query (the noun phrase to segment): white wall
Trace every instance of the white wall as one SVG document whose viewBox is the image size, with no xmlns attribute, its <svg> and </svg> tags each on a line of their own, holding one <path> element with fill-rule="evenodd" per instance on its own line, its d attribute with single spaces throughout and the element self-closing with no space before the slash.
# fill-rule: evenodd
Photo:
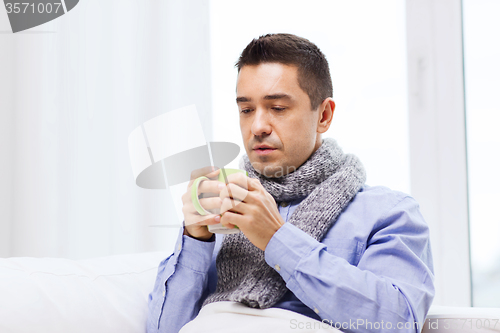
<svg viewBox="0 0 500 333">
<path fill-rule="evenodd" d="M 209 29 L 208 5 L 205 1 L 180 2 L 176 1 L 149 2 L 84 0 L 64 16 L 49 23 L 18 34 L 0 33 L 0 89 L 0 115 L 1 145 L 0 204 L 0 256 L 45 256 L 79 258 L 152 250 L 171 250 L 178 228 L 150 227 L 177 223 L 172 201 L 167 191 L 144 190 L 135 185 L 129 161 L 127 141 L 129 133 L 148 119 L 176 108 L 191 104 L 197 105 L 207 138 L 211 138 L 211 120 Z M 2 30 L 9 30 L 7 16 L 1 10 L 0 25 Z"/>
<path fill-rule="evenodd" d="M 12 177 L 14 169 L 13 163 L 8 162 L 12 160 L 14 151 L 13 142 L 13 131 L 12 126 L 15 116 L 13 112 L 7 112 L 5 111 L 14 109 L 14 100 L 13 96 L 14 88 L 12 83 L 14 82 L 14 67 L 4 65 L 13 63 L 13 54 L 14 41 L 5 34 L 10 28 L 7 17 L 7 12 L 0 10 L 0 72 L 0 177 L 0 256 L 10 252 L 11 225 L 12 215 L 12 192 L 13 190 Z"/>
</svg>

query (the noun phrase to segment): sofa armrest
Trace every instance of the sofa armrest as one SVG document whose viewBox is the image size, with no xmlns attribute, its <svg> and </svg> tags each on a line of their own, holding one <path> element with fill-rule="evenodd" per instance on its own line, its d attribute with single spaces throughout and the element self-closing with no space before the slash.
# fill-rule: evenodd
<svg viewBox="0 0 500 333">
<path fill-rule="evenodd" d="M 500 308 L 459 307 L 437 306 L 433 305 L 428 314 L 421 333 L 439 333 L 443 332 L 452 333 L 469 333 L 474 332 L 487 333 L 500 332 Z"/>
<path fill-rule="evenodd" d="M 30 258 L 24 257 L 0 259 L 0 332 L 74 333 L 85 332 L 113 333 L 118 332 L 142 333 L 146 331 L 146 325 L 148 294 L 152 291 L 159 263 L 169 254 L 162 252 L 144 253 L 112 256 L 83 260 L 74 260 L 55 258 Z"/>
</svg>

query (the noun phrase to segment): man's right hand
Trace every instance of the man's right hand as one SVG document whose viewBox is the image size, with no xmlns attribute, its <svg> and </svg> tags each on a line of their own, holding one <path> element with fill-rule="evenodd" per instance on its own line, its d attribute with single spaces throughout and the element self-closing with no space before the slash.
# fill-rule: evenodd
<svg viewBox="0 0 500 333">
<path fill-rule="evenodd" d="M 196 178 L 203 176 L 209 178 L 209 180 L 205 180 L 200 183 L 198 190 L 198 194 L 203 194 L 203 198 L 199 199 L 200 204 L 208 211 L 215 210 L 219 211 L 222 204 L 219 194 L 222 188 L 218 185 L 220 184 L 225 185 L 217 180 L 220 169 L 213 171 L 213 167 L 206 167 L 201 169 L 195 170 L 191 173 L 191 179 L 187 187 L 187 191 L 183 194 L 182 199 L 183 204 L 182 213 L 183 211 L 185 225 L 184 234 L 200 240 L 206 241 L 212 237 L 213 233 L 208 231 L 207 225 L 216 224 L 220 223 L 220 218 L 219 214 L 200 215 L 196 210 L 191 199 L 191 188 Z"/>
</svg>

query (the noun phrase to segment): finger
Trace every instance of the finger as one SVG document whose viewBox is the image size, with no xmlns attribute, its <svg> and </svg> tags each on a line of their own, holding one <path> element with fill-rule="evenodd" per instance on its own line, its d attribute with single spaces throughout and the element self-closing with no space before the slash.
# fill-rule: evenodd
<svg viewBox="0 0 500 333">
<path fill-rule="evenodd" d="M 201 205 L 205 210 L 220 209 L 222 204 L 222 199 L 221 201 L 220 197 L 212 197 L 210 198 L 203 198 L 199 200 L 199 201 Z M 193 204 L 193 208 L 194 210 L 194 206 Z"/>
<path fill-rule="evenodd" d="M 228 198 L 233 199 L 240 201 L 245 201 L 249 193 L 247 190 L 235 184 L 229 183 L 231 184 L 226 185 L 220 192 L 219 197 L 222 199 Z"/>
<path fill-rule="evenodd" d="M 184 206 L 189 204 L 190 202 L 191 204 L 191 193 L 188 188 L 188 191 L 183 194 L 181 198 L 183 205 Z"/>
<path fill-rule="evenodd" d="M 183 204 L 182 211 L 184 215 L 184 216 L 189 215 L 199 215 L 196 210 L 193 203 L 192 203 L 190 199 L 189 201 Z"/>
<path fill-rule="evenodd" d="M 198 197 L 201 198 L 214 197 L 218 197 L 219 195 L 220 190 L 217 185 L 218 181 L 212 181 L 204 180 L 199 183 L 198 190 Z M 186 192 L 184 192 L 181 198 L 182 200 L 183 205 L 186 205 L 191 203 L 192 202 L 191 189 L 192 183 L 188 188 Z M 212 182 L 213 184 L 212 185 L 208 184 L 203 185 L 205 184 L 203 183 L 208 183 Z"/>
<path fill-rule="evenodd" d="M 255 178 L 248 178 L 247 180 L 248 190 L 251 191 L 258 190 L 262 190 L 267 192 L 264 188 L 262 184 L 260 183 L 259 179 Z"/>
<path fill-rule="evenodd" d="M 217 167 L 209 166 L 207 166 L 202 168 L 194 170 L 191 172 L 190 179 L 188 186 L 188 190 L 189 189 L 194 181 L 195 180 L 200 177 L 204 176 L 208 178 L 212 178 L 217 176 L 219 174 L 220 170 L 220 169 L 213 170 Z"/>
<path fill-rule="evenodd" d="M 223 214 L 229 211 L 240 214 L 244 214 L 246 211 L 246 207 L 244 202 L 236 201 L 238 200 L 233 200 L 229 198 L 226 198 L 222 200 L 220 208 L 220 213 Z"/>
<path fill-rule="evenodd" d="M 239 227 L 243 219 L 243 215 L 241 215 L 227 211 L 221 216 L 220 223 L 225 227 L 230 228 L 234 228 L 235 226 Z"/>
<path fill-rule="evenodd" d="M 218 185 L 223 185 L 225 184 L 215 180 L 205 180 L 200 183 L 200 184 L 198 188 L 198 192 L 199 194 L 206 193 L 214 193 L 218 196 L 221 190 Z"/>
<path fill-rule="evenodd" d="M 206 175 L 204 175 L 208 178 L 213 179 L 217 179 L 220 172 L 220 169 L 214 169 L 214 170 Z M 215 168 L 217 167 L 212 167 Z"/>
<path fill-rule="evenodd" d="M 220 215 L 218 214 L 209 214 L 211 215 L 201 216 L 196 223 L 196 225 L 210 225 L 219 224 L 220 222 Z M 215 219 L 217 216 L 219 219 L 217 222 Z M 203 217 L 205 218 L 202 218 Z"/>
<path fill-rule="evenodd" d="M 236 174 L 232 174 L 227 177 L 229 183 L 237 184 L 239 186 L 250 191 L 257 190 L 264 190 L 263 186 L 257 178 L 251 178 L 241 173 L 234 173 Z"/>
<path fill-rule="evenodd" d="M 222 202 L 219 196 L 212 196 L 214 197 L 203 198 L 199 199 L 199 203 L 204 210 L 210 214 L 220 214 L 220 209 Z M 188 214 L 191 216 L 190 219 L 192 218 L 193 215 L 200 216 L 208 216 L 206 215 L 201 215 L 196 209 L 190 197 L 183 203 L 182 211 L 183 210 L 184 215 Z"/>
<path fill-rule="evenodd" d="M 215 197 L 219 197 L 219 194 L 218 193 L 214 193 L 209 192 L 205 193 L 201 193 L 198 195 L 199 199 L 206 198 Z"/>
<path fill-rule="evenodd" d="M 207 166 L 205 167 L 193 170 L 191 173 L 190 179 L 192 180 L 200 177 L 205 176 L 211 178 L 208 176 L 213 176 L 213 174 L 218 174 L 219 171 L 220 173 L 220 169 L 215 169 L 215 167 L 213 166 Z"/>
<path fill-rule="evenodd" d="M 194 218 L 190 220 L 190 222 L 185 221 L 185 226 L 192 225 L 201 225 L 199 226 L 206 225 L 211 225 L 220 223 L 220 221 L 216 221 L 215 218 L 221 215 L 217 214 L 210 214 L 203 216 L 199 215 Z"/>
<path fill-rule="evenodd" d="M 230 183 L 235 184 L 245 189 L 248 189 L 249 187 L 248 185 L 251 178 L 248 177 L 244 174 L 240 173 L 233 173 L 235 174 L 228 175 L 227 178 L 227 182 Z"/>
<path fill-rule="evenodd" d="M 199 199 L 199 201 L 201 205 L 205 210 L 220 209 L 220 207 L 222 203 L 221 199 L 218 197 L 212 197 L 210 198 L 203 198 Z M 187 202 L 183 203 L 183 207 L 182 208 L 183 214 L 195 215 L 198 216 L 208 216 L 206 215 L 202 215 L 196 210 L 195 206 L 191 200 L 190 198 Z M 219 212 L 207 212 L 210 213 L 215 214 L 219 214 Z"/>
</svg>

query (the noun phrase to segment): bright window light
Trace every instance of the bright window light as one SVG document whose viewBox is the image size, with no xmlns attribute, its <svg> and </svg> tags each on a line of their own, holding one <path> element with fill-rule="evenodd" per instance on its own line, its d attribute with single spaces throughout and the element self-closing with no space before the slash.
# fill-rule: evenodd
<svg viewBox="0 0 500 333">
<path fill-rule="evenodd" d="M 500 43 L 498 35 L 500 28 L 500 2 L 496 0 L 463 0 L 464 30 L 464 49 L 465 71 L 468 169 L 470 226 L 473 306 L 482 307 L 500 307 L 500 216 L 497 209 L 500 202 L 500 178 L 498 174 L 500 167 L 500 109 L 498 98 L 500 90 Z"/>
</svg>

